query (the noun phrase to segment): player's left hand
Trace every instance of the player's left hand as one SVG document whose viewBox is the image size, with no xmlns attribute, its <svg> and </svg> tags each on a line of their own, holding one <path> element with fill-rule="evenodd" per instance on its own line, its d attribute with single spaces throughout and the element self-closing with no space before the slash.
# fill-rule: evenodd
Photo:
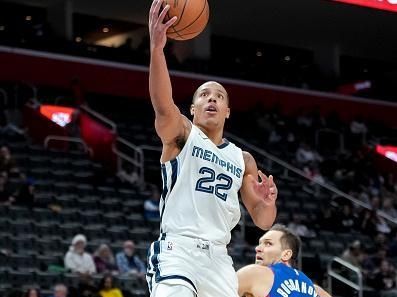
<svg viewBox="0 0 397 297">
<path fill-rule="evenodd" d="M 274 205 L 277 198 L 278 191 L 276 185 L 275 185 L 273 176 L 271 174 L 268 178 L 261 170 L 258 170 L 258 176 L 259 176 L 261 180 L 260 182 L 256 180 L 254 184 L 254 189 L 258 196 L 260 196 L 266 204 L 267 205 Z"/>
</svg>

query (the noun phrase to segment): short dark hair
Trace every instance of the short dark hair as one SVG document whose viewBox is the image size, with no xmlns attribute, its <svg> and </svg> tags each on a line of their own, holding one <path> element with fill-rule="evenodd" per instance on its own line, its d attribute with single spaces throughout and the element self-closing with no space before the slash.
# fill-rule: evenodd
<svg viewBox="0 0 397 297">
<path fill-rule="evenodd" d="M 301 241 L 298 235 L 297 235 L 284 225 L 280 224 L 276 224 L 268 231 L 278 231 L 283 233 L 283 234 L 280 239 L 281 244 L 284 249 L 291 249 L 292 253 L 291 260 L 290 258 L 290 263 L 293 267 L 297 265 L 298 256 L 301 248 Z"/>
</svg>

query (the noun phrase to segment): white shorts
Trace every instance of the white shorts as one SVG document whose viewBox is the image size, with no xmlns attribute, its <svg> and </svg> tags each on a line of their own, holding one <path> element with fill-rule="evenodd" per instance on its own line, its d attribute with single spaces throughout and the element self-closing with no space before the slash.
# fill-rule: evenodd
<svg viewBox="0 0 397 297">
<path fill-rule="evenodd" d="M 238 285 L 236 273 L 233 267 L 233 263 L 231 258 L 227 253 L 226 245 L 215 245 L 209 241 L 179 236 L 172 236 L 168 234 L 161 234 L 159 241 L 153 242 L 150 248 L 148 256 L 148 261 L 147 280 L 151 297 L 163 297 L 168 295 L 160 291 L 162 286 L 158 288 L 156 287 L 159 283 L 172 286 L 179 285 L 189 288 L 193 293 L 199 297 L 238 297 Z"/>
</svg>

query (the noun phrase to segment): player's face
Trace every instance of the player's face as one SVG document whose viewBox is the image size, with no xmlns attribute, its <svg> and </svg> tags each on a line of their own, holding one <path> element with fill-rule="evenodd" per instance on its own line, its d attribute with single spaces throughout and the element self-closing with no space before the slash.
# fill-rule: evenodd
<svg viewBox="0 0 397 297">
<path fill-rule="evenodd" d="M 223 86 L 218 83 L 214 82 L 207 82 L 198 88 L 195 94 L 194 102 L 191 107 L 191 113 L 193 116 L 193 123 L 199 125 L 212 128 L 215 127 L 223 127 L 226 118 L 228 118 L 230 114 L 230 110 L 228 100 L 228 96 L 226 91 Z"/>
<path fill-rule="evenodd" d="M 261 237 L 259 241 L 259 245 L 256 248 L 256 264 L 266 266 L 280 262 L 282 260 L 283 252 L 283 248 L 280 240 L 283 234 L 282 232 L 278 231 L 271 230 Z"/>
</svg>

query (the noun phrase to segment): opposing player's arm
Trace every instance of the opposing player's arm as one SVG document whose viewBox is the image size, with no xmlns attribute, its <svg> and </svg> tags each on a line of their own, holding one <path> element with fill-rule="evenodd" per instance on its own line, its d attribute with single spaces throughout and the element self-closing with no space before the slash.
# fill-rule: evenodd
<svg viewBox="0 0 397 297">
<path fill-rule="evenodd" d="M 330 294 L 321 287 L 317 285 L 314 285 L 316 291 L 319 297 L 333 297 Z"/>
<path fill-rule="evenodd" d="M 257 165 L 255 160 L 251 154 L 247 152 L 243 152 L 245 164 L 245 172 L 241 189 L 241 194 L 242 200 L 256 226 L 264 230 L 270 229 L 275 220 L 277 211 L 275 203 L 277 198 L 277 188 L 271 175 L 268 179 L 261 171 L 258 171 Z M 260 177 L 261 181 L 258 181 L 258 176 Z"/>
<path fill-rule="evenodd" d="M 237 271 L 238 283 L 238 292 L 239 296 L 252 296 L 256 297 L 263 296 L 267 296 L 269 293 L 273 284 L 274 278 L 273 273 L 270 268 L 253 264 L 244 267 Z"/>
<path fill-rule="evenodd" d="M 155 124 L 156 131 L 164 144 L 173 143 L 179 137 L 187 135 L 186 130 L 190 128 L 188 119 L 183 116 L 178 108 L 175 104 L 172 97 L 172 87 L 165 56 L 163 50 L 167 39 L 166 32 L 169 27 L 175 22 L 176 18 L 172 18 L 164 24 L 164 19 L 169 9 L 169 4 L 159 13 L 164 0 L 154 0 L 150 9 L 149 22 L 151 59 L 150 60 L 149 87 L 151 101 L 156 115 Z"/>
</svg>

